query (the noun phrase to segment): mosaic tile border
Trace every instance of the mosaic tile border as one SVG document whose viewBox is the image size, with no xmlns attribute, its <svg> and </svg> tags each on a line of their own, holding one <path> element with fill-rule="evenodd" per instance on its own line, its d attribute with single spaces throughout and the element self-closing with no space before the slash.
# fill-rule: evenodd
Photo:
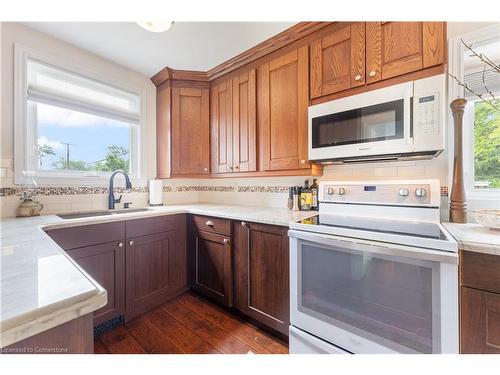
<svg viewBox="0 0 500 375">
<path fill-rule="evenodd" d="M 168 185 L 163 187 L 162 191 L 165 193 L 180 192 L 227 192 L 250 193 L 277 193 L 284 194 L 289 192 L 289 186 L 272 186 L 250 185 L 246 186 L 206 185 L 182 185 L 172 186 Z M 108 187 L 38 187 L 34 188 L 14 187 L 9 187 L 5 188 L 0 188 L 0 197 L 20 196 L 23 191 L 38 195 L 50 196 L 71 195 L 81 195 L 104 194 L 108 194 L 109 190 Z M 131 192 L 136 193 L 149 193 L 148 185 L 143 187 L 136 187 L 132 188 Z M 441 186 L 440 197 L 448 197 L 448 186 Z M 114 193 L 124 193 L 127 189 L 120 187 L 114 188 Z"/>
</svg>

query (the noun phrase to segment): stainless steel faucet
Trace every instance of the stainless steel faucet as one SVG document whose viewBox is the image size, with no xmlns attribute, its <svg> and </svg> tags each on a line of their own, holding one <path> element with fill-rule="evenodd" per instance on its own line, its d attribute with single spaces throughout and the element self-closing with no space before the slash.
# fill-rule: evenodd
<svg viewBox="0 0 500 375">
<path fill-rule="evenodd" d="M 113 184 L 114 178 L 116 174 L 120 173 L 124 174 L 126 187 L 127 191 L 132 189 L 132 185 L 130 179 L 128 175 L 125 171 L 121 170 L 115 170 L 110 177 L 109 189 L 108 202 L 108 208 L 110 209 L 114 209 L 115 207 L 115 203 L 120 203 L 121 201 L 122 195 L 117 199 L 115 199 L 113 189 Z"/>
</svg>

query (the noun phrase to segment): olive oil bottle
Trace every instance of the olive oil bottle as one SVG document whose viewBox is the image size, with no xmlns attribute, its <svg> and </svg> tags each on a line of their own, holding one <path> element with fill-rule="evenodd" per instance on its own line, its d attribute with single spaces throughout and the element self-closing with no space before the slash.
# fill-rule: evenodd
<svg viewBox="0 0 500 375">
<path fill-rule="evenodd" d="M 312 192 L 310 188 L 309 187 L 309 180 L 305 180 L 305 182 L 304 186 L 301 190 L 301 196 L 300 194 L 301 200 L 301 210 L 311 210 L 312 205 L 313 201 Z"/>
</svg>

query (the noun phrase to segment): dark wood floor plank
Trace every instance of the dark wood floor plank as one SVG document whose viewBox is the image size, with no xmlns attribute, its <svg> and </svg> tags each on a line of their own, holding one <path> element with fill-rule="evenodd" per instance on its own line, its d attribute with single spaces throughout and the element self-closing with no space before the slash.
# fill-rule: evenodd
<svg viewBox="0 0 500 375">
<path fill-rule="evenodd" d="M 252 348 L 229 334 L 190 309 L 175 299 L 160 306 L 174 318 L 220 351 L 227 354 L 245 354 L 252 351 Z"/>
<path fill-rule="evenodd" d="M 169 337 L 171 341 L 185 353 L 190 354 L 221 354 L 221 352 L 180 323 L 169 314 L 160 308 L 156 308 L 145 314 L 145 318 L 165 335 Z"/>
<path fill-rule="evenodd" d="M 174 344 L 167 335 L 163 334 L 154 324 L 147 320 L 149 312 L 132 320 L 125 325 L 125 329 L 132 334 L 132 335 L 147 353 L 156 354 L 181 354 L 184 352 Z"/>
<path fill-rule="evenodd" d="M 219 307 L 191 293 L 186 293 L 178 298 L 177 300 L 209 321 L 233 336 L 239 339 L 252 348 L 252 351 L 257 353 L 278 354 L 288 354 L 288 346 L 262 332 L 255 327 L 245 322 Z"/>
<path fill-rule="evenodd" d="M 96 338 L 94 341 L 94 354 L 109 354 L 109 353 L 104 345 L 99 338 Z"/>
<path fill-rule="evenodd" d="M 98 337 L 110 353 L 123 354 L 133 354 L 146 353 L 142 347 L 126 329 L 122 326 L 119 326 L 107 332 Z"/>
</svg>

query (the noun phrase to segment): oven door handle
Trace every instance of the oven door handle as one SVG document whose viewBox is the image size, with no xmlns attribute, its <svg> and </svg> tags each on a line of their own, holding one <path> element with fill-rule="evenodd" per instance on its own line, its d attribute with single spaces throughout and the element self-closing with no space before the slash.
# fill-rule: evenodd
<svg viewBox="0 0 500 375">
<path fill-rule="evenodd" d="M 444 251 L 439 251 L 414 247 L 392 244 L 345 237 L 293 230 L 289 230 L 288 235 L 292 238 L 319 244 L 338 247 L 340 251 L 351 253 L 357 253 L 361 252 L 386 255 L 391 256 L 396 256 L 427 261 L 434 261 L 454 264 L 458 264 L 458 254 Z"/>
</svg>

